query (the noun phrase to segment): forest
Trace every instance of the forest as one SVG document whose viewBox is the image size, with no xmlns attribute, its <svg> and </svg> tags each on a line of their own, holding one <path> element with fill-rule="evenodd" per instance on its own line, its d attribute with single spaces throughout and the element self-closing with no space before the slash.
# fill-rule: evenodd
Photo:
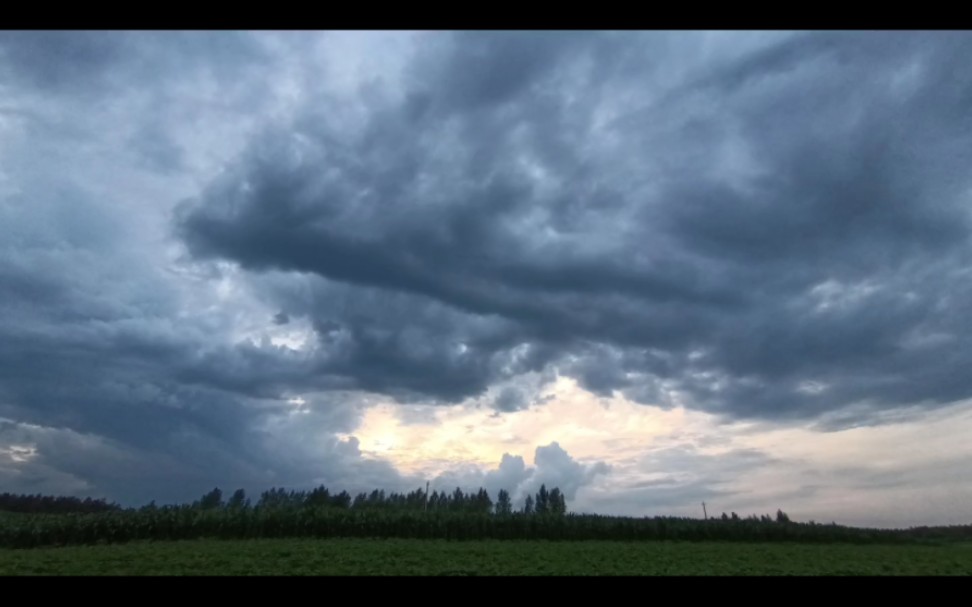
<svg viewBox="0 0 972 607">
<path fill-rule="evenodd" d="M 843 525 L 793 522 L 781 509 L 774 515 L 740 517 L 734 513 L 704 519 L 663 516 L 637 518 L 568 512 L 563 492 L 558 487 L 548 490 L 544 484 L 536 494 L 526 496 L 522 505 L 514 508 L 509 491 L 499 491 L 494 502 L 485 489 L 467 493 L 460 490 L 428 493 L 420 488 L 405 494 L 378 490 L 353 496 L 345 491 L 333 493 L 324 485 L 309 491 L 275 488 L 262 492 L 254 504 L 240 488 L 226 499 L 218 487 L 191 503 L 159 506 L 153 502 L 139 508 L 126 508 L 101 500 L 0 494 L 0 514 L 0 547 L 15 548 L 128 542 L 138 540 L 297 538 L 397 538 L 463 540 L 610 540 L 633 541 L 668 540 L 691 541 L 898 543 L 972 538 L 972 526 L 938 527 L 898 530 L 856 528 Z"/>
</svg>

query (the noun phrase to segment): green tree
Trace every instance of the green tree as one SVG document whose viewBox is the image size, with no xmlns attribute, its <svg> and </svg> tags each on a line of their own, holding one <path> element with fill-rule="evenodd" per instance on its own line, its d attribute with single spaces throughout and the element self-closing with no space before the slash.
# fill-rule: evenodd
<svg viewBox="0 0 972 607">
<path fill-rule="evenodd" d="M 535 512 L 534 503 L 534 499 L 532 495 L 527 495 L 524 505 L 523 514 L 534 514 Z"/>
<path fill-rule="evenodd" d="M 223 505 L 222 494 L 221 490 L 217 487 L 202 497 L 199 503 L 199 507 L 206 510 L 219 508 Z"/>
<path fill-rule="evenodd" d="M 486 489 L 481 487 L 477 492 L 475 496 L 471 496 L 469 512 L 484 513 L 488 514 L 492 509 L 492 501 Z"/>
<path fill-rule="evenodd" d="M 321 485 L 308 493 L 305 499 L 305 505 L 311 507 L 319 507 L 331 505 L 331 498 L 329 490 L 325 486 Z"/>
<path fill-rule="evenodd" d="M 512 511 L 512 506 L 509 492 L 502 488 L 497 495 L 497 501 L 495 505 L 495 512 L 499 515 L 509 515 Z"/>
<path fill-rule="evenodd" d="M 536 496 L 535 508 L 535 512 L 541 515 L 549 513 L 549 494 L 544 483 L 541 487 Z"/>
<path fill-rule="evenodd" d="M 464 509 L 466 500 L 465 496 L 460 487 L 457 487 L 453 493 L 452 498 L 450 505 L 453 510 L 457 511 L 461 511 Z"/>
<path fill-rule="evenodd" d="M 290 502 L 290 498 L 288 492 L 283 488 L 272 488 L 269 490 L 262 492 L 260 498 L 256 505 L 261 508 L 283 508 L 288 506 Z"/>
<path fill-rule="evenodd" d="M 369 506 L 377 508 L 385 505 L 386 499 L 384 490 L 379 490 L 377 489 L 372 491 L 368 498 L 367 502 Z"/>
<path fill-rule="evenodd" d="M 227 508 L 234 509 L 242 509 L 249 506 L 249 502 L 246 498 L 244 489 L 241 488 L 236 490 L 232 495 L 226 504 Z"/>
<path fill-rule="evenodd" d="M 346 490 L 342 490 L 339 494 L 332 496 L 331 501 L 331 505 L 338 508 L 346 509 L 350 508 L 352 501 L 352 497 Z"/>
<path fill-rule="evenodd" d="M 548 510 L 551 514 L 558 515 L 562 515 L 566 514 L 566 505 L 564 496 L 559 488 L 555 487 L 550 492 Z"/>
</svg>

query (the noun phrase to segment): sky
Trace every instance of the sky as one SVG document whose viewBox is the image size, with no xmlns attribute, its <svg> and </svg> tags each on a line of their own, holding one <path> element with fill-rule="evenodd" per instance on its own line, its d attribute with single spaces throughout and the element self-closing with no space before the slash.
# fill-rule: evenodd
<svg viewBox="0 0 972 607">
<path fill-rule="evenodd" d="M 967 338 L 972 309 L 972 37 L 968 32 L 590 31 L 40 32 L 0 31 L 0 491 L 104 497 L 126 505 L 191 501 L 216 486 L 257 496 L 270 487 L 401 491 L 506 488 L 517 506 L 542 484 L 563 489 L 570 511 L 641 516 L 722 514 L 788 513 L 793 520 L 887 527 L 972 523 L 972 342 Z"/>
</svg>

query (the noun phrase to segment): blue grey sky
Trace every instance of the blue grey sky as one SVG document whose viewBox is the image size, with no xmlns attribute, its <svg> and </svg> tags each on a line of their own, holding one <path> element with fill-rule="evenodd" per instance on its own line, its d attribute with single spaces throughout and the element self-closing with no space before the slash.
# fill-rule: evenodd
<svg viewBox="0 0 972 607">
<path fill-rule="evenodd" d="M 563 487 L 573 510 L 636 514 L 697 514 L 704 499 L 712 511 L 787 512 L 794 518 L 889 526 L 969 522 L 972 346 L 964 337 L 972 308 L 972 181 L 968 169 L 972 144 L 972 35 L 962 32 L 449 32 L 6 32 L 0 32 L 0 487 L 10 491 L 104 496 L 128 504 L 192 500 L 214 486 L 258 492 L 271 486 L 406 490 L 424 485 L 508 488 L 518 500 L 544 482 Z"/>
</svg>

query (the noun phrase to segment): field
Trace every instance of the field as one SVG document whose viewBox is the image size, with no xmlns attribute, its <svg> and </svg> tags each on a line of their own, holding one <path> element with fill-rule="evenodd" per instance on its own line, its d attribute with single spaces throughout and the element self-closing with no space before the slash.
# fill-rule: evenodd
<svg viewBox="0 0 972 607">
<path fill-rule="evenodd" d="M 462 541 L 391 539 L 261 539 L 253 540 L 193 540 L 27 549 L 0 549 L 0 575 L 50 574 L 81 575 L 867 575 L 972 575 L 972 543 L 879 545 L 718 542 L 611 542 L 607 541 L 555 542 L 533 540 L 485 541 Z"/>
</svg>

